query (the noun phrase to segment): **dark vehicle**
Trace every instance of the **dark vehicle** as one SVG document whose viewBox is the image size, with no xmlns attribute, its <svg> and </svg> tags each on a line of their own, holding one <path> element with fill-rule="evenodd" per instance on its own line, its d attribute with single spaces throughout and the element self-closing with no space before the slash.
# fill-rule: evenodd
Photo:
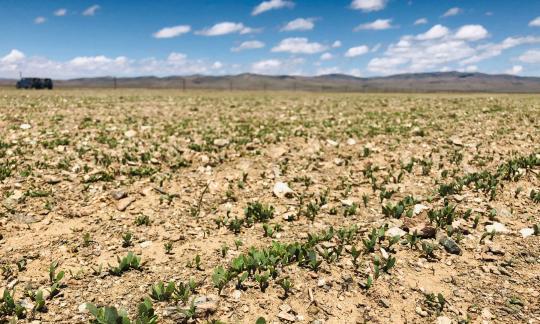
<svg viewBox="0 0 540 324">
<path fill-rule="evenodd" d="M 16 87 L 18 89 L 47 89 L 52 90 L 53 88 L 53 83 L 51 79 L 47 78 L 43 79 L 39 78 L 22 78 L 17 82 Z"/>
</svg>

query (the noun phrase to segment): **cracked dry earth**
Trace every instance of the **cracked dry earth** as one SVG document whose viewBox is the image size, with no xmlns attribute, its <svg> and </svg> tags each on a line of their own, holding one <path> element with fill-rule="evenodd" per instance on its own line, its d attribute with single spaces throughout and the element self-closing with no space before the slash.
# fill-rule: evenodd
<svg viewBox="0 0 540 324">
<path fill-rule="evenodd" d="M 65 323 L 121 323 L 122 319 L 102 316 L 124 309 L 133 323 L 256 323 L 303 323 L 540 323 L 540 177 L 540 97 L 528 95 L 459 95 L 251 93 L 183 93 L 161 90 L 71 90 L 47 92 L 0 90 L 0 267 L 0 322 Z M 131 253 L 141 258 L 141 265 L 131 263 L 117 272 L 118 260 Z M 173 281 L 176 289 L 158 295 L 155 284 Z M 152 304 L 145 314 L 137 309 L 144 299 Z M 59 262 L 52 279 L 50 265 Z"/>
</svg>

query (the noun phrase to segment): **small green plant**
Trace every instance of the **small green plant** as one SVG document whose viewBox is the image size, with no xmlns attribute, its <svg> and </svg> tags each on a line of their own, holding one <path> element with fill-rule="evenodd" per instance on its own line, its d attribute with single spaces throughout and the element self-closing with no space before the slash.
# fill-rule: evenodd
<svg viewBox="0 0 540 324">
<path fill-rule="evenodd" d="M 56 273 L 56 271 L 59 265 L 58 261 L 53 261 L 55 262 L 52 262 L 49 268 L 49 277 L 51 285 L 50 290 L 51 291 L 50 296 L 51 298 L 58 294 L 62 279 L 64 278 L 65 272 L 63 271 Z"/>
<path fill-rule="evenodd" d="M 425 295 L 425 303 L 427 307 L 437 312 L 438 313 L 442 312 L 447 302 L 443 295 L 440 293 L 436 295 L 432 293 Z"/>
<path fill-rule="evenodd" d="M 84 247 L 88 247 L 93 242 L 91 236 L 89 232 L 83 234 L 83 241 L 82 246 Z"/>
<path fill-rule="evenodd" d="M 218 288 L 218 289 L 221 294 L 221 291 L 225 285 L 226 285 L 230 278 L 230 273 L 221 266 L 220 266 L 216 268 L 215 268 L 213 273 L 212 276 L 212 281 L 215 287 Z"/>
<path fill-rule="evenodd" d="M 122 310 L 118 311 L 115 307 L 107 307 L 109 306 L 101 307 L 97 307 L 93 304 L 87 302 L 86 307 L 90 313 L 95 317 L 92 323 L 97 324 L 131 324 L 126 311 Z"/>
<path fill-rule="evenodd" d="M 146 225 L 144 226 L 149 226 L 151 222 L 150 219 L 151 218 L 147 215 L 141 214 L 135 218 L 135 225 L 139 226 Z"/>
<path fill-rule="evenodd" d="M 436 247 L 434 244 L 427 242 L 422 242 L 422 250 L 425 258 L 429 260 L 436 259 L 436 257 L 435 253 Z"/>
<path fill-rule="evenodd" d="M 172 281 L 170 282 L 166 285 L 161 281 L 151 286 L 149 295 L 153 299 L 157 301 L 167 301 L 171 299 L 176 290 L 176 286 L 174 282 Z"/>
<path fill-rule="evenodd" d="M 254 203 L 249 203 L 245 210 L 245 217 L 249 224 L 254 221 L 261 222 L 265 222 L 274 217 L 274 207 L 270 205 L 264 205 L 259 202 L 252 202 Z"/>
<path fill-rule="evenodd" d="M 132 240 L 133 236 L 131 232 L 127 232 L 123 234 L 122 233 L 122 238 L 123 242 L 122 243 L 122 247 L 126 248 L 132 246 L 133 244 Z"/>
<path fill-rule="evenodd" d="M 118 276 L 122 274 L 122 273 L 130 270 L 131 269 L 140 270 L 142 265 L 141 262 L 141 258 L 137 256 L 131 252 L 128 252 L 127 256 L 121 258 L 117 256 L 118 266 L 114 267 L 110 266 L 109 272 L 114 275 Z"/>
<path fill-rule="evenodd" d="M 288 279 L 290 278 L 283 278 L 279 283 L 279 284 L 282 288 L 284 291 L 284 296 L 285 298 L 289 295 L 290 291 L 292 288 L 292 282 Z"/>
<path fill-rule="evenodd" d="M 0 301 L 0 318 L 10 316 L 14 316 L 18 319 L 23 319 L 26 315 L 26 309 L 18 302 L 14 300 L 15 290 L 10 293 L 8 289 L 5 289 L 1 300 Z"/>
<path fill-rule="evenodd" d="M 266 272 L 265 272 L 261 274 L 255 274 L 255 279 L 259 285 L 260 288 L 263 293 L 264 293 L 269 285 L 268 278 L 269 280 L 269 274 Z"/>
<path fill-rule="evenodd" d="M 135 321 L 135 324 L 157 324 L 158 320 L 158 318 L 156 314 L 155 313 L 152 303 L 148 298 L 145 298 L 144 301 L 139 304 L 137 310 L 137 317 Z"/>
<path fill-rule="evenodd" d="M 164 246 L 165 254 L 172 254 L 173 244 L 172 242 L 167 242 L 163 244 L 165 245 Z"/>
<path fill-rule="evenodd" d="M 538 203 L 540 203 L 540 191 L 535 191 L 533 188 L 530 193 L 530 198 L 533 202 Z"/>
</svg>

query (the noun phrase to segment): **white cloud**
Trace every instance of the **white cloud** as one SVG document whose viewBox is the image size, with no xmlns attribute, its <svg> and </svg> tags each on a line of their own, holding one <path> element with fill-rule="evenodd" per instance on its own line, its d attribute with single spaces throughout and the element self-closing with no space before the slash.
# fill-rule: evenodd
<svg viewBox="0 0 540 324">
<path fill-rule="evenodd" d="M 519 46 L 529 44 L 535 44 L 540 43 L 540 37 L 526 36 L 528 37 L 509 37 L 505 39 L 499 43 L 491 43 L 480 45 L 476 48 L 476 53 L 470 57 L 462 61 L 462 64 L 468 64 L 475 63 L 494 57 L 499 56 L 503 51 Z"/>
<path fill-rule="evenodd" d="M 212 65 L 212 69 L 220 69 L 224 67 L 222 66 L 224 66 L 222 62 L 218 61 L 214 62 Z"/>
<path fill-rule="evenodd" d="M 160 39 L 165 38 L 171 38 L 179 36 L 183 34 L 185 34 L 191 31 L 191 27 L 188 25 L 177 25 L 179 26 L 166 27 L 161 29 L 153 34 L 153 37 L 156 38 Z"/>
<path fill-rule="evenodd" d="M 314 21 L 316 20 L 313 18 L 298 18 L 296 19 L 291 21 L 286 24 L 281 30 L 282 31 L 303 31 L 312 30 L 315 26 Z"/>
<path fill-rule="evenodd" d="M 426 24 L 428 23 L 428 19 L 426 18 L 419 18 L 421 19 L 417 19 L 414 23 L 414 25 L 421 25 Z"/>
<path fill-rule="evenodd" d="M 429 29 L 427 32 L 417 35 L 416 39 L 421 40 L 431 40 L 441 38 L 447 36 L 449 33 L 449 29 L 446 27 L 439 24 L 438 24 Z"/>
<path fill-rule="evenodd" d="M 253 17 L 267 11 L 272 10 L 284 8 L 293 8 L 294 6 L 294 2 L 290 1 L 282 0 L 272 0 L 268 1 L 264 1 L 262 2 L 253 9 L 252 13 Z"/>
<path fill-rule="evenodd" d="M 300 58 L 293 58 L 285 60 L 272 59 L 262 60 L 255 62 L 251 65 L 251 72 L 255 73 L 271 75 L 299 75 L 303 74 L 301 68 L 301 66 L 306 62 Z"/>
<path fill-rule="evenodd" d="M 243 42 L 237 47 L 235 47 L 231 48 L 231 51 L 235 52 L 239 52 L 245 50 L 253 49 L 257 49 L 265 47 L 265 43 L 264 43 L 260 41 L 255 40 L 251 41 L 247 41 Z"/>
<path fill-rule="evenodd" d="M 369 50 L 368 46 L 364 45 L 359 46 L 350 48 L 349 48 L 345 54 L 345 57 L 351 58 L 363 55 L 369 52 Z"/>
<path fill-rule="evenodd" d="M 63 8 L 61 8 L 54 11 L 54 15 L 57 16 L 65 16 L 67 13 L 67 9 Z"/>
<path fill-rule="evenodd" d="M 351 4 L 351 8 L 357 10 L 361 10 L 365 12 L 379 11 L 385 8 L 387 1 L 388 0 L 353 0 Z"/>
<path fill-rule="evenodd" d="M 101 7 L 98 5 L 93 5 L 84 10 L 82 14 L 85 16 L 94 16 L 96 13 Z"/>
<path fill-rule="evenodd" d="M 446 17 L 455 16 L 461 13 L 462 13 L 462 9 L 457 7 L 453 7 L 446 11 L 443 15 L 443 17 Z"/>
<path fill-rule="evenodd" d="M 311 44 L 307 38 L 286 38 L 281 41 L 276 47 L 272 48 L 272 52 L 287 52 L 295 54 L 314 54 L 322 52 L 326 50 L 327 46 L 321 44 L 316 42 L 311 42 Z"/>
<path fill-rule="evenodd" d="M 39 16 L 40 17 L 36 17 L 34 20 L 34 23 L 37 24 L 42 24 L 46 22 L 46 18 L 41 16 Z"/>
<path fill-rule="evenodd" d="M 540 62 L 540 50 L 528 50 L 520 56 L 519 55 L 519 60 L 522 62 L 532 64 L 539 64 Z"/>
<path fill-rule="evenodd" d="M 41 57 L 26 57 L 21 51 L 13 50 L 8 54 L 0 59 L 0 76 L 10 78 L 17 78 L 20 70 L 26 75 L 41 77 L 49 77 L 59 79 L 85 77 L 112 76 L 129 76 L 152 75 L 160 76 L 175 75 L 206 74 L 215 73 L 226 66 L 222 63 L 189 58 L 184 53 L 171 53 L 164 59 L 149 58 L 139 59 L 130 59 L 124 56 L 108 57 L 103 55 L 91 56 L 79 56 L 66 61 L 56 61 Z"/>
<path fill-rule="evenodd" d="M 242 23 L 226 22 L 222 22 L 216 24 L 211 27 L 208 27 L 202 30 L 196 32 L 196 34 L 206 36 L 218 36 L 235 33 L 244 34 L 253 33 L 258 31 L 258 30 L 246 26 Z"/>
<path fill-rule="evenodd" d="M 384 30 L 392 28 L 393 26 L 391 25 L 392 19 L 378 19 L 370 23 L 361 24 L 354 29 L 354 31 L 365 30 Z"/>
<path fill-rule="evenodd" d="M 432 71 L 437 71 L 455 64 L 463 67 L 463 71 L 479 62 L 499 55 L 505 50 L 522 45 L 540 43 L 540 37 L 510 37 L 499 43 L 483 43 L 477 44 L 476 40 L 487 35 L 483 28 L 459 28 L 454 32 L 443 26 L 437 24 L 424 34 L 403 36 L 396 42 L 389 45 L 383 54 L 370 60 L 367 67 L 370 72 L 382 74 L 410 73 Z"/>
<path fill-rule="evenodd" d="M 12 64 L 10 63 L 15 63 L 24 59 L 25 58 L 25 54 L 22 52 L 16 49 L 12 49 L 8 54 L 0 59 L 0 62 L 3 63 L 7 63 Z"/>
<path fill-rule="evenodd" d="M 479 25 L 465 25 L 460 28 L 457 32 L 454 38 L 472 41 L 475 41 L 483 39 L 487 37 L 488 37 L 488 32 L 483 26 Z"/>
<path fill-rule="evenodd" d="M 361 77 L 362 75 L 362 74 L 361 70 L 357 68 L 354 68 L 349 71 L 350 76 L 351 75 L 357 77 Z"/>
<path fill-rule="evenodd" d="M 373 47 L 372 46 L 371 52 L 376 52 L 381 48 L 381 44 L 379 43 L 377 44 Z"/>
<path fill-rule="evenodd" d="M 342 42 L 338 40 L 337 40 L 332 44 L 332 48 L 338 48 L 342 46 Z"/>
<path fill-rule="evenodd" d="M 463 69 L 464 72 L 473 73 L 478 71 L 478 67 L 475 65 L 469 65 L 471 66 L 466 66 L 465 69 Z"/>
<path fill-rule="evenodd" d="M 321 67 L 323 68 L 318 68 L 316 72 L 316 75 L 322 75 L 337 74 L 341 72 L 340 68 L 338 67 Z"/>
<path fill-rule="evenodd" d="M 523 70 L 523 66 L 519 65 L 515 65 L 511 68 L 505 71 L 506 74 L 515 75 L 516 75 L 520 74 Z"/>
<path fill-rule="evenodd" d="M 324 61 L 333 59 L 334 57 L 331 53 L 325 52 L 327 53 L 323 53 L 320 57 L 321 58 L 319 59 Z"/>
<path fill-rule="evenodd" d="M 540 16 L 536 18 L 529 22 L 528 26 L 533 27 L 540 27 Z"/>
</svg>

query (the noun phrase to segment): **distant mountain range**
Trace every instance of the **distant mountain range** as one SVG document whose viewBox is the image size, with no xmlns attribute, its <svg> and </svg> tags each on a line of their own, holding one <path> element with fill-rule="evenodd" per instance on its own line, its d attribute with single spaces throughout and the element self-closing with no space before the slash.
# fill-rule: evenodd
<svg viewBox="0 0 540 324">
<path fill-rule="evenodd" d="M 431 73 L 404 74 L 381 77 L 362 78 L 343 74 L 333 74 L 309 77 L 305 76 L 274 76 L 254 74 L 245 74 L 221 76 L 205 76 L 201 75 L 160 77 L 149 76 L 120 78 L 106 77 L 84 78 L 65 80 L 55 80 L 55 88 L 114 88 L 115 84 L 119 88 L 158 88 L 236 90 L 275 90 L 367 92 L 492 92 L 515 93 L 540 93 L 540 77 L 522 77 L 510 75 L 492 75 L 480 73 L 445 72 Z M 17 80 L 0 79 L 0 86 L 14 86 Z"/>
</svg>

